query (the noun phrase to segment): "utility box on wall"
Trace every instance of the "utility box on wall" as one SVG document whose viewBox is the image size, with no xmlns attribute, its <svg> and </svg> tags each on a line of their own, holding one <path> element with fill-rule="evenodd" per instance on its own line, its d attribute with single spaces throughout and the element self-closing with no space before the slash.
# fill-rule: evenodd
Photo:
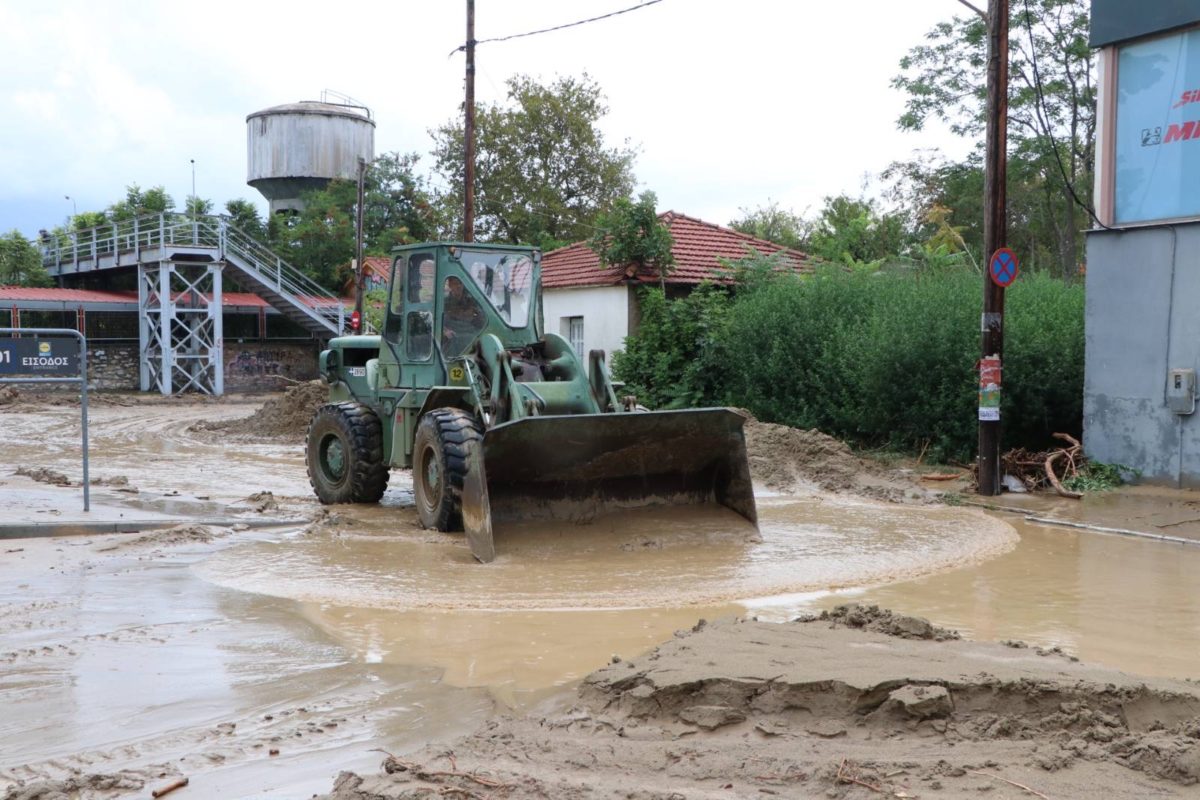
<svg viewBox="0 0 1200 800">
<path fill-rule="evenodd" d="M 1189 415 L 1195 412 L 1195 401 L 1196 373 L 1194 369 L 1177 368 L 1169 370 L 1167 394 L 1168 406 L 1173 413 L 1180 415 Z"/>
</svg>

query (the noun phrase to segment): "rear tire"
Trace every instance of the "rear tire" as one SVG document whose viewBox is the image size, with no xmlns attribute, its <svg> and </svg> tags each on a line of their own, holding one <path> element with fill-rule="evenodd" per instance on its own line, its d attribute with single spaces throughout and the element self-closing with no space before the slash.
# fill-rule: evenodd
<svg viewBox="0 0 1200 800">
<path fill-rule="evenodd" d="M 462 530 L 462 492 L 471 452 L 482 443 L 481 427 L 473 414 L 456 408 L 441 408 L 429 412 L 421 419 L 414 437 L 413 468 L 414 495 L 422 527 L 446 531 Z"/>
<path fill-rule="evenodd" d="M 307 465 L 309 481 L 322 504 L 377 503 L 386 489 L 389 475 L 387 466 L 383 460 L 382 427 L 378 416 L 368 407 L 356 401 L 323 405 L 314 415 L 307 434 Z"/>
</svg>

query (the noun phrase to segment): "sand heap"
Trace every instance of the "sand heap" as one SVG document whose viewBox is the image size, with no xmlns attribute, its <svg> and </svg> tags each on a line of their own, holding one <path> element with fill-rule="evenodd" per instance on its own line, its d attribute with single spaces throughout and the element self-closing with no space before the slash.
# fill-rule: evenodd
<svg viewBox="0 0 1200 800">
<path fill-rule="evenodd" d="M 913 487 L 911 481 L 897 476 L 869 461 L 857 457 L 845 443 L 815 429 L 807 430 L 757 421 L 750 417 L 744 428 L 752 478 L 757 483 L 784 493 L 817 489 L 837 493 L 849 492 L 892 502 L 926 498 L 926 491 Z"/>
<path fill-rule="evenodd" d="M 214 421 L 201 421 L 192 426 L 192 430 L 207 431 L 217 431 L 230 434 L 270 438 L 303 439 L 316 410 L 328 402 L 329 386 L 324 380 L 314 380 L 294 386 L 282 395 L 269 400 L 257 411 L 248 417 L 230 420 Z"/>
<path fill-rule="evenodd" d="M 1108 800 L 1194 796 L 1200 779 L 1200 687 L 1181 681 L 1146 679 L 997 644 L 956 640 L 925 622 L 871 609 L 850 608 L 828 617 L 786 624 L 728 621 L 695 627 L 633 662 L 618 661 L 590 675 L 572 699 L 529 716 L 491 720 L 474 734 L 450 745 L 431 746 L 410 756 L 385 758 L 380 775 L 341 774 L 327 800 L 394 800 L 443 796 L 514 798 L 691 798 L 726 797 L 853 798 L 1104 797 Z"/>
<path fill-rule="evenodd" d="M 16 403 L 19 398 L 19 394 L 17 390 L 10 386 L 0 386 L 0 406 L 10 405 Z"/>
</svg>

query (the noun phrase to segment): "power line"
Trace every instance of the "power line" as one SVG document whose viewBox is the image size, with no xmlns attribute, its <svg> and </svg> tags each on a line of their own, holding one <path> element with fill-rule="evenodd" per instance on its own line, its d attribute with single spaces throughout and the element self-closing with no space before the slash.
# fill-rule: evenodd
<svg viewBox="0 0 1200 800">
<path fill-rule="evenodd" d="M 548 28 L 517 34 L 480 40 L 476 40 L 474 44 L 501 42 L 560 30 L 577 26 L 613 17 L 653 5 L 663 0 L 647 0 L 637 5 L 598 16 Z M 466 50 L 467 44 L 465 43 L 451 51 L 450 55 Z"/>
<path fill-rule="evenodd" d="M 1037 62 L 1037 52 L 1031 24 L 1031 13 L 1028 0 L 1023 0 L 1025 12 L 1024 23 L 1030 45 L 1030 54 L 1029 58 L 1034 77 L 1035 109 L 1045 131 L 1045 137 L 1049 142 L 1065 186 L 1073 201 L 1086 212 L 1096 225 L 1106 230 L 1114 230 L 1110 226 L 1102 222 L 1097 216 L 1092 207 L 1081 200 L 1075 190 L 1072 181 L 1068 176 L 1059 149 L 1059 145 L 1052 132 L 1050 121 Z"/>
</svg>

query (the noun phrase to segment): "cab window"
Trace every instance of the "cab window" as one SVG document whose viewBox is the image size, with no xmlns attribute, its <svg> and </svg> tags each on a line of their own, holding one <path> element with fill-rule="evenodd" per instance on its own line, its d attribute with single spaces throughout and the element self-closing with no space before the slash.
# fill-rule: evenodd
<svg viewBox="0 0 1200 800">
<path fill-rule="evenodd" d="M 461 263 L 482 296 L 486 298 L 497 314 L 508 326 L 515 328 L 523 328 L 528 322 L 533 290 L 533 262 L 527 255 L 516 253 L 490 252 L 480 250 L 464 249 L 460 257 Z"/>
<path fill-rule="evenodd" d="M 464 283 L 456 277 L 451 276 L 444 281 L 443 294 L 442 331 L 441 344 L 443 355 L 448 358 L 460 355 L 466 351 L 486 325 L 486 317 L 479 303 L 472 297 Z"/>
<path fill-rule="evenodd" d="M 434 287 L 436 275 L 436 262 L 432 253 L 415 253 L 409 259 L 407 282 L 407 302 L 411 304 L 426 304 L 432 302 L 434 295 Z"/>
<path fill-rule="evenodd" d="M 424 361 L 429 359 L 432 353 L 433 339 L 433 316 L 431 311 L 409 311 L 406 317 L 406 356 L 413 361 Z"/>
</svg>

